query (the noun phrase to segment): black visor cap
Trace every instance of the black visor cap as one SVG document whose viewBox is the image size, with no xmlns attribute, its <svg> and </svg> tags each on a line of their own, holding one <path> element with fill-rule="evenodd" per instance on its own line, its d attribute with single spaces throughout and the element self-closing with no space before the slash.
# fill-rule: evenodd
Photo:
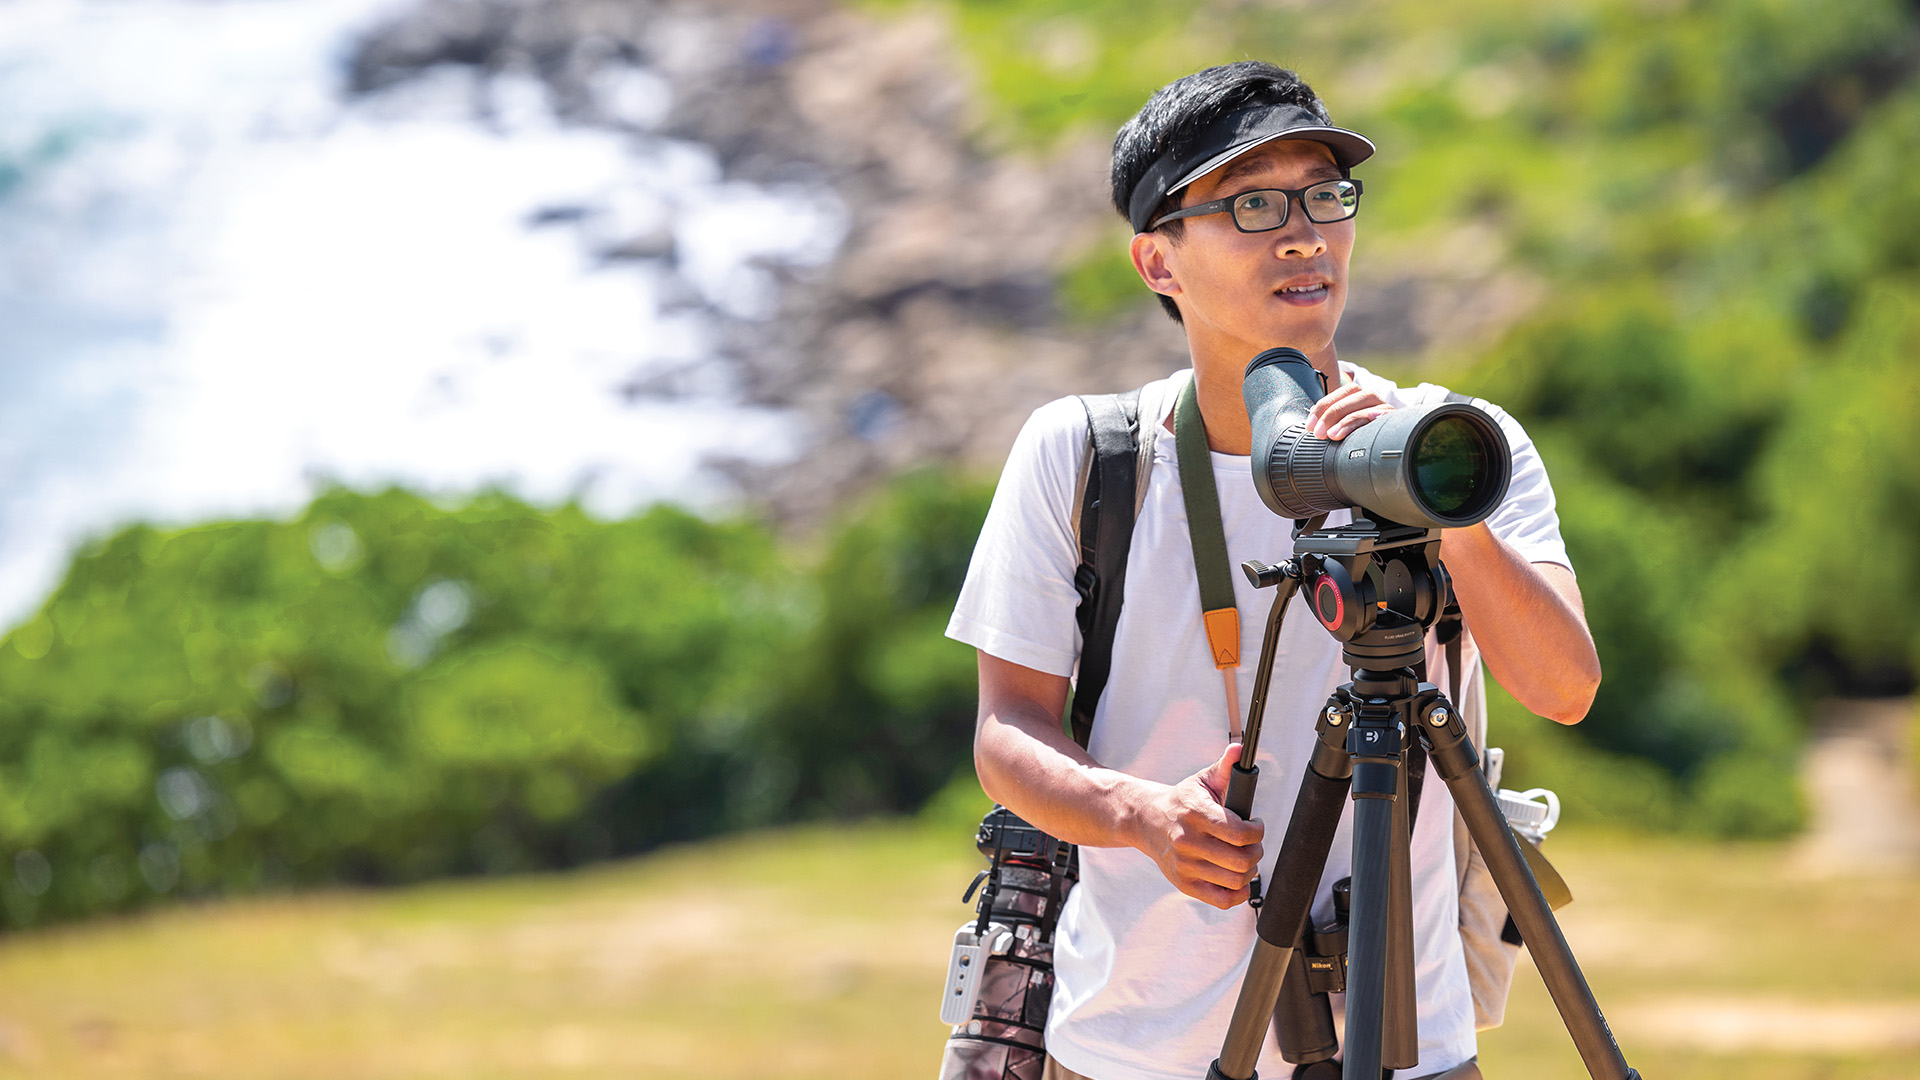
<svg viewBox="0 0 1920 1080">
<path fill-rule="evenodd" d="M 1129 220 L 1136 233 L 1146 231 L 1156 210 L 1165 198 L 1256 147 L 1281 139 L 1306 139 L 1327 145 L 1340 168 L 1350 170 L 1374 154 L 1374 144 L 1359 133 L 1326 125 L 1310 111 L 1295 105 L 1254 106 L 1228 115 L 1206 127 L 1177 151 L 1159 157 L 1135 185 L 1129 199 Z"/>
</svg>

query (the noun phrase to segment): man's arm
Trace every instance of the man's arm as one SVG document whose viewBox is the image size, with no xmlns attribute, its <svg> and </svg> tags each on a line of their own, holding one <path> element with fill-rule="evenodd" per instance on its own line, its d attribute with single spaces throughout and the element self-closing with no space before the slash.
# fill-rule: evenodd
<svg viewBox="0 0 1920 1080">
<path fill-rule="evenodd" d="M 1101 766 L 1063 731 L 1061 724 L 1069 692 L 1069 680 L 979 652 L 980 705 L 975 742 L 975 768 L 986 794 L 1044 831 L 1068 842 L 1091 847 L 1134 847 L 1153 858 L 1167 879 L 1184 893 L 1224 910 L 1248 899 L 1248 884 L 1262 857 L 1263 823 L 1241 820 L 1222 805 L 1229 767 L 1239 758 L 1240 744 L 1232 742 L 1218 762 L 1175 785 L 1153 782 Z"/>
<path fill-rule="evenodd" d="M 1496 680 L 1529 710 L 1564 724 L 1578 723 L 1590 709 L 1601 678 L 1600 662 L 1585 620 L 1583 602 L 1572 570 L 1554 563 L 1528 563 L 1483 523 L 1464 529 L 1445 529 L 1441 548 L 1464 619 Z"/>
</svg>

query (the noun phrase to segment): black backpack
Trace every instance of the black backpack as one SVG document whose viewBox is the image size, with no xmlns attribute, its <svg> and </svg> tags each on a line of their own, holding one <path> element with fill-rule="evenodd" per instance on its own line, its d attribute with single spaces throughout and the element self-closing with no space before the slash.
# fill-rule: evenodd
<svg viewBox="0 0 1920 1080">
<path fill-rule="evenodd" d="M 943 998 L 942 1019 L 953 1025 L 941 1061 L 940 1080 L 1042 1080 L 1045 1068 L 1044 1032 L 1053 990 L 1052 946 L 1060 909 L 1078 878 L 1077 851 L 996 806 L 982 823 L 975 842 L 989 861 L 962 898 L 970 902 L 978 889 L 977 918 L 957 930 Z M 1077 684 L 1068 720 L 1072 735 L 1083 748 L 1087 745 L 1096 706 L 1109 675 L 1131 535 L 1151 462 L 1153 435 L 1141 439 L 1142 389 L 1119 395 L 1082 396 L 1089 420 L 1088 446 L 1080 466 L 1073 526 L 1082 557 L 1074 581 L 1081 600 L 1076 613 L 1083 641 Z M 1150 407 L 1165 383 L 1144 388 Z M 1156 406 L 1143 412 L 1157 417 Z"/>
<path fill-rule="evenodd" d="M 1142 432 L 1142 396 L 1157 397 L 1165 382 L 1119 394 L 1081 396 L 1088 418 L 1088 445 L 1081 464 L 1073 526 L 1081 557 L 1074 581 L 1080 600 L 1076 615 L 1083 643 L 1070 714 L 1071 735 L 1084 749 L 1089 741 L 1095 709 L 1109 677 L 1118 618 L 1124 601 L 1124 584 L 1132 531 L 1150 475 L 1155 431 Z M 1158 407 L 1143 410 L 1149 425 L 1157 424 Z"/>
</svg>

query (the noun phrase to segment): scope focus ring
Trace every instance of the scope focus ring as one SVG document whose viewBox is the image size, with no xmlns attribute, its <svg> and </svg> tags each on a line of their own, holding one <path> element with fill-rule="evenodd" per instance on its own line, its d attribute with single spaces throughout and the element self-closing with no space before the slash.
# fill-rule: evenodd
<svg viewBox="0 0 1920 1080">
<path fill-rule="evenodd" d="M 1279 479 L 1284 489 L 1283 504 L 1296 510 L 1304 518 L 1346 505 L 1333 492 L 1328 480 L 1328 441 L 1311 435 L 1305 423 L 1289 426 L 1269 450 L 1268 475 Z"/>
</svg>

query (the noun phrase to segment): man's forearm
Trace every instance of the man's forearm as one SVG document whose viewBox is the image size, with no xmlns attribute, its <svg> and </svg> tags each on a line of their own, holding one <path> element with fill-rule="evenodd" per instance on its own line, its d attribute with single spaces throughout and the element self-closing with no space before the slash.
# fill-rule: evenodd
<svg viewBox="0 0 1920 1080">
<path fill-rule="evenodd" d="M 1094 847 L 1138 847 L 1135 808 L 1149 795 L 1145 788 L 1163 786 L 1100 766 L 1039 708 L 1003 704 L 989 709 L 980 717 L 975 746 L 975 767 L 985 794 L 1053 836 L 1080 845 Z"/>
<path fill-rule="evenodd" d="M 1264 827 L 1259 821 L 1242 821 L 1225 808 L 1222 799 L 1241 748 L 1237 742 L 1228 744 L 1214 763 L 1176 784 L 1159 783 L 1102 766 L 1062 731 L 1058 718 L 1067 705 L 1068 681 L 990 656 L 980 653 L 981 708 L 975 736 L 975 767 L 985 793 L 1053 836 L 1087 847 L 1132 847 L 1149 856 L 1173 885 L 1189 896 L 1223 909 L 1249 899 L 1248 884 L 1262 858 Z"/>
<path fill-rule="evenodd" d="M 1521 704 L 1538 714 L 1566 724 L 1579 722 L 1590 708 L 1602 674 L 1572 572 L 1555 564 L 1531 564 L 1483 525 L 1445 531 L 1442 550 L 1463 615 L 1493 675 Z"/>
</svg>

